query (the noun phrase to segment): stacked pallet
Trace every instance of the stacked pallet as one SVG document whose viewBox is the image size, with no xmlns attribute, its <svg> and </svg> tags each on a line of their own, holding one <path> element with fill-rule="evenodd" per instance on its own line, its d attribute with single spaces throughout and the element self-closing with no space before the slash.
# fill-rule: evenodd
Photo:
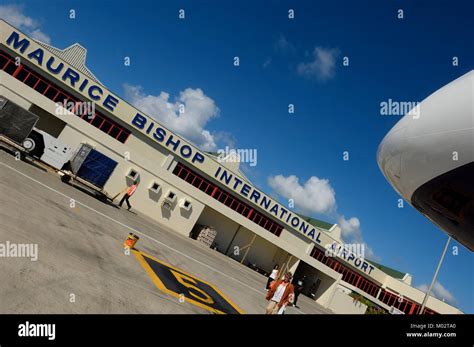
<svg viewBox="0 0 474 347">
<path fill-rule="evenodd" d="M 215 238 L 216 238 L 217 232 L 216 230 L 208 226 L 203 226 L 196 239 L 199 242 L 207 246 L 207 247 L 211 247 L 214 242 Z"/>
</svg>

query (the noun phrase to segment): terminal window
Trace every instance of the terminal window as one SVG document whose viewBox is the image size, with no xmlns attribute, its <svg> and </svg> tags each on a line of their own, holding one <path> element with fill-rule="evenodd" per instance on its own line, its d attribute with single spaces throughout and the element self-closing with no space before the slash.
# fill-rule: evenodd
<svg viewBox="0 0 474 347">
<path fill-rule="evenodd" d="M 209 195 L 223 204 L 257 224 L 265 229 L 278 236 L 282 233 L 283 227 L 258 211 L 257 211 L 245 203 L 236 198 L 232 195 L 190 169 L 180 162 L 173 171 L 173 173 L 190 184 Z"/>
</svg>

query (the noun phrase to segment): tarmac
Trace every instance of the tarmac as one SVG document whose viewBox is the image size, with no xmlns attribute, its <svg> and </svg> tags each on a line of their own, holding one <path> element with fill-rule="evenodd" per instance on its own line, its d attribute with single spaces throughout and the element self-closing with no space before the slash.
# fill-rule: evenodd
<svg viewBox="0 0 474 347">
<path fill-rule="evenodd" d="M 114 314 L 119 313 L 142 314 L 210 314 L 208 310 L 179 299 L 160 290 L 155 284 L 134 255 L 124 250 L 123 243 L 129 233 L 133 232 L 140 237 L 137 249 L 215 286 L 246 314 L 263 314 L 267 304 L 265 286 L 267 278 L 217 251 L 205 247 L 196 241 L 174 232 L 145 216 L 100 201 L 86 192 L 62 182 L 55 172 L 27 162 L 17 160 L 8 152 L 0 150 L 0 243 L 37 245 L 37 260 L 26 257 L 0 257 L 0 313 L 55 313 Z M 288 307 L 286 314 L 316 314 L 333 313 L 301 294 L 298 302 L 299 308 Z"/>
</svg>

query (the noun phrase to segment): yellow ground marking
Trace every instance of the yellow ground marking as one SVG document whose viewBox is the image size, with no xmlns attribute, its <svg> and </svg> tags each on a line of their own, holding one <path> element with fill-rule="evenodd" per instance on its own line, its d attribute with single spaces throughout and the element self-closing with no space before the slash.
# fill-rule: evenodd
<svg viewBox="0 0 474 347">
<path fill-rule="evenodd" d="M 170 295 L 179 299 L 182 297 L 182 293 L 177 293 L 168 289 L 157 275 L 146 261 L 144 257 L 151 259 L 161 264 L 170 269 L 174 270 L 191 278 L 197 281 L 205 284 L 211 287 L 223 298 L 238 312 L 241 314 L 245 313 L 236 305 L 225 295 L 215 286 L 192 275 L 175 267 L 139 250 L 133 249 L 133 253 L 146 272 L 150 277 L 155 285 L 162 291 Z M 211 312 L 218 314 L 227 314 L 224 312 L 206 305 L 200 302 L 184 296 L 185 301 Z"/>
</svg>

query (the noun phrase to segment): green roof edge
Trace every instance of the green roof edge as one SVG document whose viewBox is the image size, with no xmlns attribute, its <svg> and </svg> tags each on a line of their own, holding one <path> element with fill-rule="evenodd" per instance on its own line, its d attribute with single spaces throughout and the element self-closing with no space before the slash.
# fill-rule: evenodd
<svg viewBox="0 0 474 347">
<path fill-rule="evenodd" d="M 335 225 L 327 222 L 326 222 L 310 217 L 303 215 L 298 213 L 299 216 L 307 222 L 311 224 L 316 227 L 324 229 L 328 231 Z"/>
<path fill-rule="evenodd" d="M 382 265 L 371 260 L 367 259 L 367 261 L 368 261 L 377 268 L 387 274 L 395 278 L 399 279 L 403 279 L 403 277 L 407 274 L 404 272 L 402 272 L 386 266 Z"/>
</svg>

